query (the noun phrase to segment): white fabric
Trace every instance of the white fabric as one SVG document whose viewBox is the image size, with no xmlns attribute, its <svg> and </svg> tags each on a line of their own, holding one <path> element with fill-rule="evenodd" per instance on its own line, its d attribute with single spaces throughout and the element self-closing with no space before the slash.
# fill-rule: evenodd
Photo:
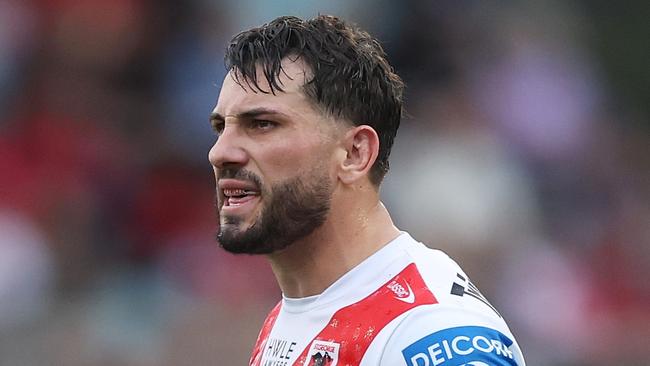
<svg viewBox="0 0 650 366">
<path fill-rule="evenodd" d="M 274 323 L 266 339 L 261 339 L 261 359 L 251 360 L 251 364 L 269 366 L 311 365 L 336 366 L 343 355 L 337 353 L 345 347 L 351 349 L 364 339 L 372 339 L 358 365 L 363 366 L 389 366 L 406 365 L 410 366 L 457 365 L 525 365 L 520 349 L 503 319 L 479 293 L 470 291 L 471 285 L 468 278 L 456 263 L 441 251 L 431 249 L 416 241 L 406 232 L 400 236 L 347 273 L 318 296 L 302 299 L 283 298 Z M 403 272 L 412 262 L 437 303 L 417 305 L 391 320 L 382 329 L 362 328 L 364 334 L 349 333 L 346 339 L 323 339 L 313 341 L 326 327 L 336 327 L 337 323 L 330 322 L 334 314 L 346 307 L 368 299 L 383 289 L 382 298 L 374 297 L 375 301 L 394 302 L 398 307 L 410 302 L 419 301 L 408 282 L 402 282 L 395 288 L 390 281 Z M 311 357 L 318 349 L 331 351 L 328 358 L 316 362 Z M 352 319 L 373 318 L 372 308 L 355 315 Z M 493 336 L 497 332 L 513 343 L 508 348 Z M 305 349 L 310 350 L 306 359 L 298 359 Z M 391 289 L 390 296 L 386 296 L 385 286 Z M 376 314 L 380 317 L 386 314 Z M 410 346 L 420 340 L 418 344 Z"/>
</svg>

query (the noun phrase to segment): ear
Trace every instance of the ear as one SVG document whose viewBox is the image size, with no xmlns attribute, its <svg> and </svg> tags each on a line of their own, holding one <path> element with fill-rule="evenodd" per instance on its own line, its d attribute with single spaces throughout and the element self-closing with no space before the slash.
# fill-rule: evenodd
<svg viewBox="0 0 650 366">
<path fill-rule="evenodd" d="M 367 125 L 360 125 L 347 131 L 343 140 L 346 155 L 345 159 L 341 161 L 339 172 L 339 179 L 345 184 L 352 184 L 367 176 L 377 158 L 379 149 L 379 139 L 375 130 L 371 127 Z"/>
</svg>

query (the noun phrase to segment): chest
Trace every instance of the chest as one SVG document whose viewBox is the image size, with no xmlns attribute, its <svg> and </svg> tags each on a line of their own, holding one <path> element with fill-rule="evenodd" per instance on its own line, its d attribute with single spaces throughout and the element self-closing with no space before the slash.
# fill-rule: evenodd
<svg viewBox="0 0 650 366">
<path fill-rule="evenodd" d="M 381 354 L 382 344 L 398 322 L 399 318 L 418 306 L 435 303 L 436 299 L 426 286 L 414 266 L 407 268 L 392 279 L 361 300 L 344 306 L 325 306 L 298 313 L 283 311 L 280 304 L 270 313 L 261 332 L 251 360 L 251 366 L 357 366 L 363 364 L 377 364 Z"/>
</svg>

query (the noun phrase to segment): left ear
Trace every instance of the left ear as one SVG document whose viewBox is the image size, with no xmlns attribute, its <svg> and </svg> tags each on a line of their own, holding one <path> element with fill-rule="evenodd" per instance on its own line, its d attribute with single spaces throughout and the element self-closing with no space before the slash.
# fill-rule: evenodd
<svg viewBox="0 0 650 366">
<path fill-rule="evenodd" d="M 345 159 L 341 162 L 339 172 L 339 177 L 342 182 L 346 184 L 351 184 L 368 175 L 377 158 L 379 149 L 379 138 L 375 130 L 371 127 L 367 125 L 361 125 L 353 128 L 346 132 L 343 142 L 346 153 Z"/>
</svg>

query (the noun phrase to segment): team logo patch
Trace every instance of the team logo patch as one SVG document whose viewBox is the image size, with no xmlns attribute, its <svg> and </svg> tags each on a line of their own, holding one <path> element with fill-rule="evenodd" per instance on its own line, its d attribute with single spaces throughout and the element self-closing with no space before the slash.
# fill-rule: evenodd
<svg viewBox="0 0 650 366">
<path fill-rule="evenodd" d="M 408 366 L 436 366 L 440 365 L 447 366 L 517 366 L 513 354 L 509 347 L 513 344 L 512 340 L 500 332 L 490 328 L 474 326 L 465 326 L 446 329 L 426 336 L 407 347 L 401 352 Z"/>
<path fill-rule="evenodd" d="M 338 359 L 340 344 L 333 342 L 329 342 L 316 340 L 312 342 L 312 343 L 308 353 L 308 356 L 305 362 L 305 366 L 336 366 L 338 362 Z"/>
</svg>

